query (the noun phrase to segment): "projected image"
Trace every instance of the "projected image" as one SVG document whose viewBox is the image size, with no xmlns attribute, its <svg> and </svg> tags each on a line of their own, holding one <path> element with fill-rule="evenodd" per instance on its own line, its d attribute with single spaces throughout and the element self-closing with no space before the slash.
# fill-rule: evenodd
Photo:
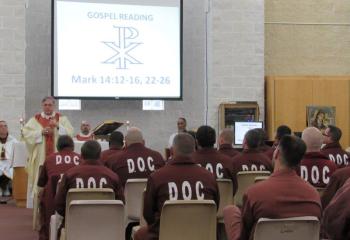
<svg viewBox="0 0 350 240">
<path fill-rule="evenodd" d="M 234 143 L 236 145 L 242 145 L 243 143 L 244 137 L 247 132 L 252 129 L 259 128 L 263 128 L 263 123 L 261 122 L 235 122 L 234 126 L 234 134 L 235 138 Z"/>
<path fill-rule="evenodd" d="M 170 98 L 177 99 L 181 98 L 181 11 L 180 0 L 170 0 L 164 1 L 150 0 L 148 6 L 143 0 L 141 5 L 134 1 L 111 0 L 104 2 L 55 0 L 54 22 L 53 89 L 54 96 L 58 97 L 103 98 L 154 98 L 165 99 Z"/>
</svg>

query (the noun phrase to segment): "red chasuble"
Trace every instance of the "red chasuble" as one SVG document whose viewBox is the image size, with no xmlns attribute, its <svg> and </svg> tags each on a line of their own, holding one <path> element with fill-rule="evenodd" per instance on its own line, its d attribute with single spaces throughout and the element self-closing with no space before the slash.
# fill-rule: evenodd
<svg viewBox="0 0 350 240">
<path fill-rule="evenodd" d="M 53 135 L 44 135 L 45 147 L 45 155 L 46 159 L 47 157 L 55 152 L 55 136 Z M 40 113 L 35 115 L 35 118 L 38 122 L 43 128 L 50 127 L 49 122 L 50 124 L 50 120 L 55 119 L 58 124 L 59 120 L 60 114 L 58 113 L 55 114 L 55 116 L 47 119 L 48 118 L 43 118 Z"/>
</svg>

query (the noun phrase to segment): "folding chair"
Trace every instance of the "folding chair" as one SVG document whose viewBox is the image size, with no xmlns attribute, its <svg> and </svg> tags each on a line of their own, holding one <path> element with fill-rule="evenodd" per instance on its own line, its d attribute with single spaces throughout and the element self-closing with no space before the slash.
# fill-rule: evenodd
<svg viewBox="0 0 350 240">
<path fill-rule="evenodd" d="M 304 216 L 306 217 L 298 217 L 279 219 L 271 219 L 263 218 L 259 219 L 255 229 L 254 236 L 254 240 L 269 240 L 273 239 L 294 240 L 319 240 L 320 224 L 317 217 Z"/>
<path fill-rule="evenodd" d="M 166 201 L 163 207 L 160 220 L 160 227 L 159 240 L 216 240 L 216 206 L 213 200 L 179 200 L 177 201 Z"/>
<path fill-rule="evenodd" d="M 242 200 L 244 192 L 246 191 L 248 187 L 249 187 L 255 183 L 255 178 L 258 177 L 265 176 L 269 176 L 271 172 L 267 171 L 242 171 L 237 173 L 237 178 L 238 188 L 234 198 L 235 201 L 234 201 L 237 206 L 242 206 Z"/>
<path fill-rule="evenodd" d="M 66 220 L 66 227 L 65 234 L 67 240 L 94 240 L 98 239 L 109 240 L 124 240 L 124 204 L 119 200 L 74 200 L 69 205 Z"/>
</svg>

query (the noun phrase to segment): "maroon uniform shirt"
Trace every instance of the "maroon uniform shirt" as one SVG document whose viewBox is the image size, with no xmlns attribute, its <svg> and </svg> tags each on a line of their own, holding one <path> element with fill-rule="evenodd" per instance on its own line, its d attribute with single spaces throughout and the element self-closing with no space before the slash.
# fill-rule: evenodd
<svg viewBox="0 0 350 240">
<path fill-rule="evenodd" d="M 349 205 L 350 201 L 350 180 L 347 180 L 345 184 L 338 191 L 331 202 L 330 202 L 328 206 L 324 211 L 323 225 L 329 238 L 333 240 L 341 240 L 350 239 L 350 209 Z"/>
<path fill-rule="evenodd" d="M 60 178 L 65 172 L 71 168 L 80 164 L 80 155 L 72 151 L 65 149 L 61 151 L 53 154 L 46 159 L 40 172 L 38 182 L 38 186 L 44 188 L 42 192 L 40 200 L 41 222 L 41 227 L 39 233 L 39 240 L 49 239 L 49 230 L 50 218 L 54 213 L 55 208 L 54 203 L 54 199 L 56 192 L 56 187 Z"/>
<path fill-rule="evenodd" d="M 263 153 L 256 149 L 244 149 L 241 154 L 240 154 L 233 158 L 233 160 L 235 167 L 235 174 L 236 174 L 240 171 L 268 171 L 272 172 L 273 168 L 271 160 Z"/>
<path fill-rule="evenodd" d="M 160 153 L 146 147 L 140 143 L 136 143 L 129 146 L 120 154 L 114 160 L 112 155 L 106 162 L 110 163 L 109 167 L 120 177 L 123 187 L 128 179 L 147 178 L 151 173 L 160 168 L 165 164 L 164 160 Z"/>
<path fill-rule="evenodd" d="M 338 189 L 342 187 L 346 181 L 350 178 L 350 166 L 348 167 L 342 168 L 335 171 L 334 173 L 330 178 L 330 180 L 321 198 L 323 208 L 326 208 L 329 203 L 338 190 Z"/>
<path fill-rule="evenodd" d="M 273 155 L 275 148 L 269 146 L 265 144 L 266 145 L 264 145 L 260 147 L 259 146 L 259 151 L 264 154 L 271 160 L 272 160 L 273 156 Z"/>
<path fill-rule="evenodd" d="M 110 188 L 114 190 L 115 194 L 115 199 L 124 201 L 123 189 L 119 178 L 116 174 L 106 167 L 102 165 L 99 161 L 95 162 L 91 162 L 85 161 L 84 163 L 67 171 L 63 176 L 55 199 L 55 204 L 56 210 L 61 216 L 65 216 L 66 197 L 69 189 L 74 188 Z"/>
<path fill-rule="evenodd" d="M 237 180 L 235 175 L 234 174 L 234 167 L 232 159 L 227 156 L 223 154 L 218 152 L 216 149 L 212 148 L 203 148 L 198 150 L 194 153 L 192 155 L 193 160 L 198 164 L 205 168 L 209 171 L 214 175 L 216 179 L 229 179 L 232 181 L 233 185 L 233 195 L 236 193 L 237 189 Z"/>
<path fill-rule="evenodd" d="M 319 152 L 307 152 L 304 156 L 297 171 L 299 175 L 306 181 L 315 187 L 324 188 L 329 182 L 330 178 L 334 172 L 337 168 L 336 164 L 329 160 L 326 156 Z"/>
<path fill-rule="evenodd" d="M 122 149 L 121 149 L 115 146 L 111 146 L 110 148 L 101 152 L 101 157 L 100 157 L 102 164 L 106 164 L 108 159 L 112 156 L 114 156 L 122 152 L 124 150 Z"/>
<path fill-rule="evenodd" d="M 349 162 L 349 157 L 350 157 L 349 153 L 348 153 L 342 149 L 341 145 L 338 142 L 334 143 L 327 144 L 321 149 L 321 153 L 322 153 L 325 155 L 339 167 L 337 168 L 348 166 Z"/>
<path fill-rule="evenodd" d="M 224 144 L 220 145 L 218 152 L 226 155 L 230 157 L 233 157 L 237 155 L 238 153 L 239 155 L 239 151 L 233 148 L 231 144 Z"/>
<path fill-rule="evenodd" d="M 270 218 L 274 219 L 279 218 L 284 218 L 306 216 L 314 216 L 321 219 L 321 206 L 319 194 L 312 186 L 308 184 L 297 175 L 294 170 L 286 169 L 274 173 L 266 180 L 255 184 L 247 190 L 243 197 L 242 218 L 241 240 L 253 239 L 254 228 L 259 218 Z"/>
<path fill-rule="evenodd" d="M 219 201 L 219 195 L 217 183 L 213 175 L 203 168 L 198 166 L 190 157 L 177 157 L 164 167 L 151 175 L 148 179 L 144 202 L 144 217 L 148 224 L 147 233 L 139 239 L 148 240 L 158 240 L 160 219 L 161 212 L 163 205 L 166 200 L 214 200 L 218 207 Z"/>
</svg>

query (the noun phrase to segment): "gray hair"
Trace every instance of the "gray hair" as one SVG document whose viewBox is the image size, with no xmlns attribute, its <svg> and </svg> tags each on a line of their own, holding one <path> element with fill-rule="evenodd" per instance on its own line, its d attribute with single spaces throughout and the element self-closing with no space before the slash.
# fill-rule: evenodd
<svg viewBox="0 0 350 240">
<path fill-rule="evenodd" d="M 176 135 L 173 141 L 173 145 L 172 146 L 177 156 L 178 155 L 187 156 L 192 154 L 195 150 L 195 139 L 190 134 L 186 133 L 180 133 Z"/>
</svg>

